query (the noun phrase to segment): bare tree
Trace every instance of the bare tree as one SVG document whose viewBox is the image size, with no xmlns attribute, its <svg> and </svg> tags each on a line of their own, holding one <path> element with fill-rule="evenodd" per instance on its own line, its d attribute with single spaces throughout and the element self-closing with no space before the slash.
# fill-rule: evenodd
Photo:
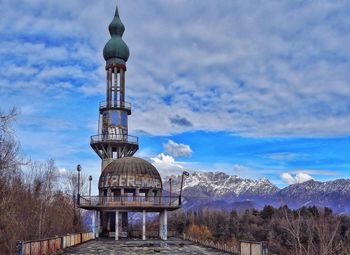
<svg viewBox="0 0 350 255">
<path fill-rule="evenodd" d="M 301 208 L 293 213 L 289 213 L 287 210 L 283 210 L 283 217 L 280 222 L 281 227 L 286 230 L 289 235 L 290 246 L 293 251 L 293 254 L 300 255 L 338 255 L 344 248 L 344 244 L 337 235 L 339 234 L 340 219 L 336 216 L 329 217 L 323 211 L 317 215 L 301 215 Z"/>
<path fill-rule="evenodd" d="M 14 212 L 13 205 L 14 200 L 13 195 L 15 184 L 19 177 L 18 175 L 19 161 L 19 146 L 14 137 L 12 130 L 11 124 L 14 119 L 17 115 L 16 109 L 14 108 L 7 113 L 0 112 L 0 216 L 0 225 L 1 231 L 9 233 L 13 232 L 11 227 L 15 224 L 13 221 L 12 216 Z M 2 245 L 4 250 L 11 248 L 11 242 L 6 242 L 9 238 L 0 234 L 0 248 Z M 1 254 L 1 248 L 0 251 Z"/>
<path fill-rule="evenodd" d="M 30 173 L 33 177 L 33 186 L 34 196 L 39 203 L 38 218 L 39 218 L 38 223 L 38 237 L 41 238 L 45 235 L 44 227 L 47 216 L 47 210 L 50 205 L 55 194 L 57 190 L 58 184 L 57 186 L 58 176 L 58 170 L 53 159 L 51 159 L 46 162 L 42 163 L 43 162 L 32 162 L 30 166 Z"/>
<path fill-rule="evenodd" d="M 313 241 L 314 250 L 313 254 L 326 255 L 336 255 L 340 253 L 343 248 L 343 243 L 336 238 L 339 232 L 340 221 L 338 217 L 327 217 L 323 212 L 319 217 L 310 219 L 311 224 L 309 224 L 309 228 L 315 233 L 316 240 Z"/>
<path fill-rule="evenodd" d="M 83 217 L 81 217 L 81 211 L 77 209 L 78 181 L 77 171 L 69 171 L 69 170 L 61 176 L 63 185 L 64 185 L 64 189 L 65 193 L 70 194 L 72 199 L 73 209 L 73 225 L 75 229 L 75 231 L 77 231 L 82 228 L 83 223 L 79 220 Z M 88 189 L 88 179 L 86 175 L 81 174 L 80 179 L 80 194 L 86 194 Z"/>
<path fill-rule="evenodd" d="M 12 108 L 9 112 L 5 114 L 0 111 L 0 177 L 5 177 L 2 179 L 11 180 L 10 175 L 15 171 L 17 172 L 20 163 L 19 158 L 19 143 L 15 140 L 12 127 L 12 123 L 17 115 L 16 108 Z"/>
<path fill-rule="evenodd" d="M 14 108 L 6 114 L 0 111 L 0 216 L 0 254 L 13 254 L 16 240 L 29 240 L 70 233 L 74 231 L 73 224 L 73 204 L 70 196 L 64 192 L 59 184 L 61 178 L 58 174 L 59 172 L 53 160 L 49 160 L 45 162 L 31 162 L 23 159 L 20 153 L 19 144 L 11 126 L 18 112 Z M 78 213 L 77 218 L 77 222 L 83 222 Z M 80 229 L 84 228 L 81 223 Z M 81 181 L 86 182 L 83 177 Z"/>
<path fill-rule="evenodd" d="M 283 217 L 281 220 L 281 227 L 285 230 L 287 231 L 291 238 L 289 239 L 290 243 L 290 246 L 293 250 L 293 254 L 298 255 L 302 255 L 306 253 L 307 251 L 302 243 L 302 219 L 300 215 L 300 211 L 297 211 L 297 215 L 291 215 L 286 208 L 283 208 Z"/>
</svg>

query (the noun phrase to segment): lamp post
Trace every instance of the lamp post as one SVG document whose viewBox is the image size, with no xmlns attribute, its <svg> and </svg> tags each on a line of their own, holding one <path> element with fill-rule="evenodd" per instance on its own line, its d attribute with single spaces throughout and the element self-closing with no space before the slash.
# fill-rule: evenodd
<svg viewBox="0 0 350 255">
<path fill-rule="evenodd" d="M 170 192 L 169 206 L 170 205 L 171 205 L 172 189 L 172 178 L 169 178 Z"/>
<path fill-rule="evenodd" d="M 188 177 L 189 175 L 190 174 L 186 171 L 183 171 L 182 175 L 181 184 L 179 199 L 179 205 L 181 205 L 182 201 L 182 192 L 183 186 L 184 176 Z"/>
<path fill-rule="evenodd" d="M 89 176 L 89 197 L 91 197 L 91 186 L 92 176 Z"/>
<path fill-rule="evenodd" d="M 80 179 L 81 165 L 79 164 L 77 165 L 78 179 L 78 187 L 77 194 L 78 192 L 77 197 L 77 204 L 80 205 Z"/>
</svg>

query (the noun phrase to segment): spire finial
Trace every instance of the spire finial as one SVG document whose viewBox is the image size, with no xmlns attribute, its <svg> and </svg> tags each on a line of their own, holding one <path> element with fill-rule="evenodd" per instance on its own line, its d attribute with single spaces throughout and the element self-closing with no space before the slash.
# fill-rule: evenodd
<svg viewBox="0 0 350 255">
<path fill-rule="evenodd" d="M 121 59 L 126 62 L 128 60 L 129 54 L 129 50 L 127 46 L 123 40 L 122 41 L 122 36 L 125 30 L 125 28 L 121 20 L 120 21 L 118 6 L 117 4 L 114 17 L 108 28 L 111 36 L 111 38 L 107 43 L 104 48 L 103 52 L 105 60 L 112 59 Z M 113 61 L 115 60 L 111 60 L 109 61 Z"/>
<path fill-rule="evenodd" d="M 118 6 L 116 6 L 115 16 L 114 17 L 112 21 L 109 26 L 109 30 L 112 37 L 114 35 L 121 36 L 122 36 L 124 32 L 125 28 L 123 24 L 120 19 L 119 15 Z"/>
<path fill-rule="evenodd" d="M 115 16 L 116 17 L 120 18 L 119 17 L 118 5 L 116 5 Z"/>
</svg>

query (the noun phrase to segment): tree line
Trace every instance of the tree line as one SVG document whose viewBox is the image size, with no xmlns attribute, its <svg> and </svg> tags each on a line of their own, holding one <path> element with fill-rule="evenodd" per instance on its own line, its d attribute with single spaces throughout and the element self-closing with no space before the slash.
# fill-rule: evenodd
<svg viewBox="0 0 350 255">
<path fill-rule="evenodd" d="M 32 240 L 41 239 L 76 232 L 83 231 L 85 227 L 83 215 L 77 209 L 74 200 L 77 182 L 75 172 L 69 171 L 60 174 L 53 159 L 43 162 L 37 162 L 27 159 L 21 154 L 19 142 L 16 140 L 14 132 L 11 125 L 17 116 L 17 112 L 15 108 L 6 113 L 0 113 L 0 254 L 10 254 L 14 253 L 16 240 Z"/>
<path fill-rule="evenodd" d="M 267 241 L 269 248 L 269 254 L 276 254 L 283 255 L 287 254 L 302 255 L 345 255 L 350 254 L 350 217 L 347 215 L 340 215 L 334 214 L 330 208 L 305 207 L 295 210 L 290 209 L 286 206 L 275 208 L 271 206 L 266 206 L 260 211 L 253 209 L 245 210 L 244 212 L 211 210 L 207 209 L 199 211 L 183 211 L 173 212 L 169 218 L 169 227 L 180 234 L 184 233 L 196 239 L 210 240 L 224 244 L 234 245 L 238 246 L 238 240 L 257 241 Z"/>
</svg>

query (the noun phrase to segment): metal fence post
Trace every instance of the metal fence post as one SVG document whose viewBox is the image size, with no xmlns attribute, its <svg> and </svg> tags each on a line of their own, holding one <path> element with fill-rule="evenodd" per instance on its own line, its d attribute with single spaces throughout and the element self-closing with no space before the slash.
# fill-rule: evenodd
<svg viewBox="0 0 350 255">
<path fill-rule="evenodd" d="M 19 239 L 16 243 L 16 255 L 24 255 L 24 241 L 20 240 Z"/>
</svg>

